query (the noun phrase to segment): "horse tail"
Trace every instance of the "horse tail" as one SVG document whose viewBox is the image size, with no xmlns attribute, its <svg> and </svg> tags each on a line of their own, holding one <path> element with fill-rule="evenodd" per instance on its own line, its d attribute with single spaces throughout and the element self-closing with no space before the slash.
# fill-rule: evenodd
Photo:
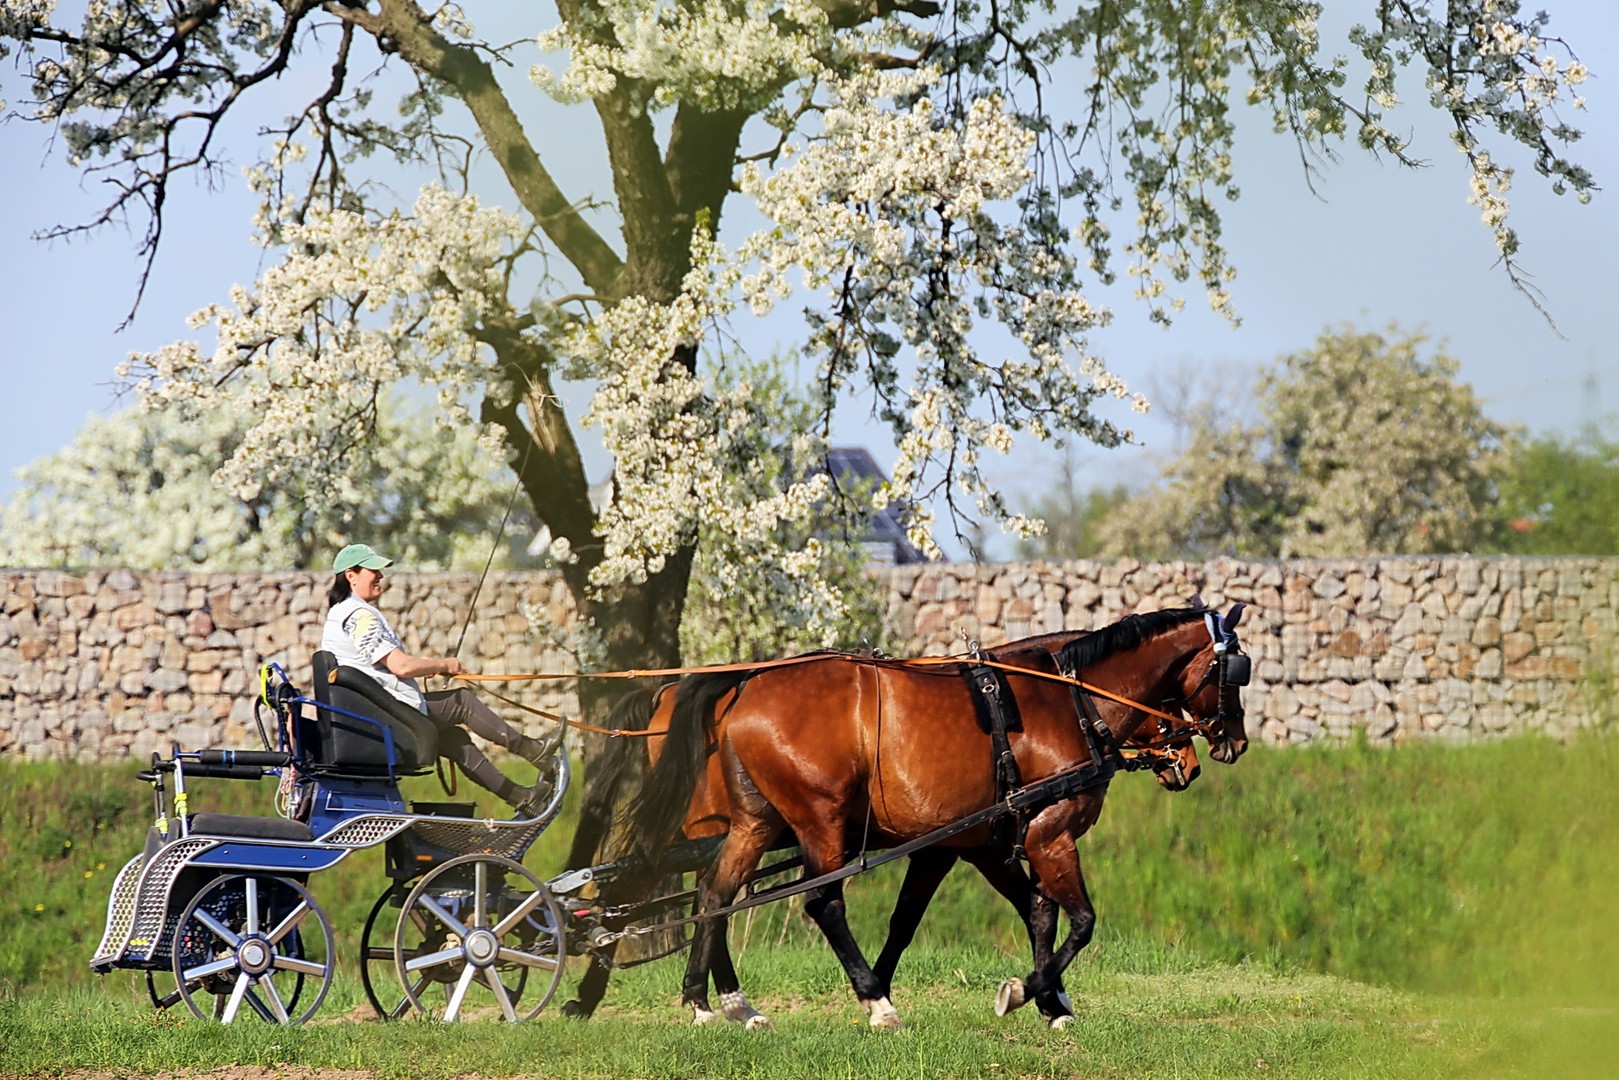
<svg viewBox="0 0 1619 1080">
<path fill-rule="evenodd" d="M 685 818 L 697 788 L 706 771 L 709 748 L 713 740 L 714 712 L 719 701 L 742 684 L 749 672 L 712 672 L 686 676 L 676 687 L 677 696 L 662 750 L 644 786 L 627 800 L 622 813 L 623 832 L 630 847 L 630 854 L 648 876 L 655 876 L 662 857 Z"/>
<path fill-rule="evenodd" d="M 606 857 L 604 850 L 614 821 L 621 791 L 632 776 L 644 772 L 646 756 L 645 740 L 638 738 L 611 738 L 590 763 L 572 844 L 565 865 L 571 869 L 596 865 Z M 647 728 L 655 709 L 660 687 L 641 686 L 626 693 L 612 707 L 605 726 L 619 731 L 642 731 Z"/>
</svg>

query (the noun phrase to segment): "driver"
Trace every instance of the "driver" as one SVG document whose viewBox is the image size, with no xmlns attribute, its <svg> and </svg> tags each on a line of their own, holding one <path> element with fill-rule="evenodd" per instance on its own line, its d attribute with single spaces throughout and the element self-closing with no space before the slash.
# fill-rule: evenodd
<svg viewBox="0 0 1619 1080">
<path fill-rule="evenodd" d="M 459 659 L 416 656 L 406 652 L 390 623 L 375 605 L 383 590 L 383 570 L 394 564 L 367 545 L 355 543 L 341 549 L 332 563 L 336 577 L 328 593 L 329 607 L 320 646 L 334 655 L 338 663 L 367 673 L 394 698 L 431 718 L 437 727 L 440 755 L 455 762 L 472 780 L 514 807 L 522 816 L 535 816 L 548 802 L 551 790 L 548 765 L 557 745 L 535 739 L 511 727 L 466 687 L 424 693 L 416 679 L 433 675 L 454 676 L 465 671 Z M 468 737 L 467 730 L 540 766 L 540 777 L 532 787 L 522 787 L 505 776 Z"/>
</svg>

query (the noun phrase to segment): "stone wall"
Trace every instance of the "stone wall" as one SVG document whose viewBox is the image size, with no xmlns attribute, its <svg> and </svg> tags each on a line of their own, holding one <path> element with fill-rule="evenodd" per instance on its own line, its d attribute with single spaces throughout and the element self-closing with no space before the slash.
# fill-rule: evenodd
<svg viewBox="0 0 1619 1080">
<path fill-rule="evenodd" d="M 939 655 L 1053 630 L 1100 627 L 1128 613 L 1182 605 L 1195 591 L 1220 608 L 1239 600 L 1252 605 L 1241 633 L 1256 668 L 1247 696 L 1251 733 L 1274 743 L 1345 737 L 1361 727 L 1375 740 L 1482 737 L 1519 729 L 1565 733 L 1614 713 L 1604 690 L 1619 681 L 1614 614 L 1619 608 L 1619 560 L 1450 558 L 1141 564 L 1130 561 L 889 568 L 888 620 L 910 655 Z M 110 572 L 0 571 L 0 754 L 34 757 L 141 758 L 175 740 L 188 747 L 254 745 L 253 699 L 260 664 L 277 662 L 304 688 L 326 608 L 326 575 L 279 573 L 250 575 Z M 561 579 L 545 573 L 502 573 L 485 581 L 460 654 L 472 670 L 489 673 L 572 672 L 575 659 L 561 646 L 576 625 L 576 614 Z M 413 652 L 439 656 L 454 651 L 478 580 L 473 574 L 392 574 L 382 603 Z M 574 715 L 577 707 L 567 682 L 509 683 L 498 690 L 532 707 Z M 537 731 L 544 723 L 505 706 L 505 714 Z"/>
<path fill-rule="evenodd" d="M 1245 695 L 1250 733 L 1274 744 L 1347 737 L 1358 727 L 1380 742 L 1436 737 L 1463 739 L 1528 729 L 1563 734 L 1619 713 L 1609 696 L 1619 677 L 1615 611 L 1619 609 L 1619 559 L 1453 557 L 1142 564 L 1130 560 L 1011 565 L 910 567 L 893 569 L 888 618 L 916 654 L 953 654 L 970 638 L 987 645 L 1048 631 L 1101 627 L 1129 613 L 1183 605 L 1195 593 L 1222 610 L 1236 600 L 1251 605 L 1240 628 L 1244 647 L 1254 659 L 1254 682 Z"/>
<path fill-rule="evenodd" d="M 0 571 L 0 754 L 93 759 L 142 758 L 177 741 L 185 747 L 258 745 L 253 710 L 260 665 L 277 662 L 306 693 L 310 690 L 310 656 L 319 646 L 330 576 L 303 573 L 227 574 L 111 570 L 73 574 L 49 571 Z M 575 627 L 576 615 L 564 584 L 553 574 L 493 573 L 484 582 L 460 655 L 470 670 L 491 673 L 574 671 L 574 659 L 555 644 Z M 407 650 L 428 656 L 454 653 L 478 579 L 474 574 L 391 574 L 380 606 L 399 630 Z M 496 692 L 548 712 L 577 711 L 564 682 L 502 684 Z M 504 706 L 502 712 L 538 732 L 545 722 Z M 541 637 L 531 632 L 531 620 L 557 632 Z"/>
</svg>

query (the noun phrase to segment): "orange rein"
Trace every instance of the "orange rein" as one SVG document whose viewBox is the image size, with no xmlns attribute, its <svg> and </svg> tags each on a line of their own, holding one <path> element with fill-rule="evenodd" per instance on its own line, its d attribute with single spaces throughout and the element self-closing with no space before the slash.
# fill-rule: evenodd
<svg viewBox="0 0 1619 1080">
<path fill-rule="evenodd" d="M 830 659 L 890 667 L 930 667 L 969 662 L 1030 677 L 1069 684 L 1171 723 L 1178 723 L 1182 718 L 1122 696 L 1079 679 L 990 660 L 970 660 L 959 657 L 929 657 L 906 659 L 887 659 L 840 653 L 812 654 L 764 662 L 569 674 L 549 673 L 486 675 L 463 673 L 452 677 L 469 681 L 502 682 L 576 679 L 627 679 L 707 673 L 754 671 Z M 489 691 L 500 701 L 540 717 L 581 730 L 613 737 L 647 737 L 664 733 L 640 730 L 608 729 L 573 720 L 519 703 L 505 696 Z"/>
</svg>

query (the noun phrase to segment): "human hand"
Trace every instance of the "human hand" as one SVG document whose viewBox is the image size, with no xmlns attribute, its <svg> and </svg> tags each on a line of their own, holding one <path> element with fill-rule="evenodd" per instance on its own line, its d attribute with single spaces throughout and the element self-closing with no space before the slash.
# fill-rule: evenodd
<svg viewBox="0 0 1619 1080">
<path fill-rule="evenodd" d="M 465 670 L 460 660 L 455 657 L 449 657 L 444 659 L 445 669 L 443 673 L 446 676 L 453 676 L 463 674 Z"/>
</svg>

